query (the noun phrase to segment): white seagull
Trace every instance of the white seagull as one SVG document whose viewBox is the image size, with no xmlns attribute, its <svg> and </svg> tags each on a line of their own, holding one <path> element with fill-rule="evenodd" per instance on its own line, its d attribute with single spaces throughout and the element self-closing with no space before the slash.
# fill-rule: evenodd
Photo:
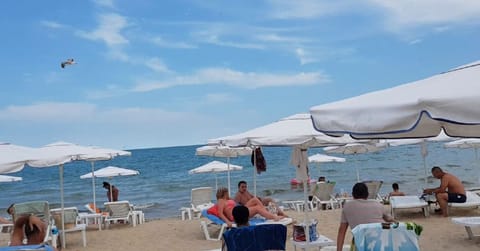
<svg viewBox="0 0 480 251">
<path fill-rule="evenodd" d="M 69 58 L 71 59 L 68 59 L 65 61 L 61 63 L 61 67 L 64 68 L 65 68 L 66 65 L 71 65 L 76 64 L 76 63 L 73 58 Z"/>
</svg>

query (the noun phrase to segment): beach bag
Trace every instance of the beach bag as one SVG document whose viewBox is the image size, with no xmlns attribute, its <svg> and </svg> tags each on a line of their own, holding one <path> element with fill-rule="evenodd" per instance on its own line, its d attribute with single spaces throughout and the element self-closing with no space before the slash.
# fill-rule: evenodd
<svg viewBox="0 0 480 251">
<path fill-rule="evenodd" d="M 266 171 L 266 162 L 260 147 L 258 147 L 254 150 L 252 151 L 251 160 L 252 165 L 256 165 L 257 173 L 259 174 Z"/>
<path fill-rule="evenodd" d="M 293 240 L 295 241 L 302 242 L 306 241 L 306 237 L 305 230 L 307 228 L 307 224 L 303 223 L 298 223 L 300 224 L 294 224 L 293 227 Z M 308 225 L 309 235 L 309 241 L 312 242 L 316 241 L 318 238 L 317 226 L 318 222 L 316 220 L 312 220 Z"/>
</svg>

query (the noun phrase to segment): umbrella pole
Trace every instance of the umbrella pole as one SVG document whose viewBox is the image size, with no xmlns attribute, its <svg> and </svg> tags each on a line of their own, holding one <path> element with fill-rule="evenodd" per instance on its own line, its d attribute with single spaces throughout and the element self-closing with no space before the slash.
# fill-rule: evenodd
<svg viewBox="0 0 480 251">
<path fill-rule="evenodd" d="M 111 179 L 110 181 L 110 185 L 109 189 L 110 195 L 110 202 L 113 202 L 114 201 L 113 196 L 113 186 L 111 182 Z"/>
<path fill-rule="evenodd" d="M 216 190 L 218 190 L 218 180 L 217 173 L 215 173 L 215 178 Z"/>
<path fill-rule="evenodd" d="M 421 144 L 421 153 L 423 161 L 424 169 L 424 187 L 425 185 L 424 190 L 427 186 L 428 182 L 428 175 L 426 161 L 426 156 L 428 155 L 427 144 L 425 140 L 423 140 Z"/>
<path fill-rule="evenodd" d="M 96 197 L 95 184 L 94 165 L 94 161 L 91 161 L 92 178 L 92 182 L 93 196 L 93 203 L 94 207 L 93 209 L 96 213 Z"/>
<path fill-rule="evenodd" d="M 304 217 L 305 229 L 305 233 L 307 246 L 308 248 L 308 244 L 310 241 L 309 225 L 308 208 L 308 193 L 307 188 L 309 181 L 308 175 L 307 177 L 308 178 L 303 181 L 304 199 Z"/>
<path fill-rule="evenodd" d="M 62 226 L 61 225 L 62 232 L 61 230 L 62 234 L 61 238 L 62 240 L 62 248 L 66 248 L 65 237 L 65 224 L 64 205 L 64 196 L 63 177 L 63 165 L 62 163 L 59 167 L 60 184 L 61 202 L 61 208 Z"/>
<path fill-rule="evenodd" d="M 228 190 L 229 196 L 230 198 L 231 191 L 231 187 L 230 172 L 230 158 L 228 155 L 227 160 L 227 173 Z"/>
<path fill-rule="evenodd" d="M 257 196 L 256 181 L 257 168 L 256 165 L 257 164 L 256 161 L 256 148 L 254 148 L 253 153 L 254 164 L 253 171 L 254 190 L 254 194 L 255 198 Z"/>
</svg>

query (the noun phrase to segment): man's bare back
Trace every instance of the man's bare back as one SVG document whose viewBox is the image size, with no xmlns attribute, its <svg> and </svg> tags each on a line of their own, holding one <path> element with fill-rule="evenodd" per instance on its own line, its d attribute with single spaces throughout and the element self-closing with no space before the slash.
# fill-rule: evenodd
<svg viewBox="0 0 480 251">
<path fill-rule="evenodd" d="M 445 173 L 441 179 L 441 186 L 439 187 L 444 187 L 446 188 L 448 193 L 453 193 L 465 195 L 465 189 L 462 183 L 458 178 L 451 174 L 447 173 Z"/>
</svg>

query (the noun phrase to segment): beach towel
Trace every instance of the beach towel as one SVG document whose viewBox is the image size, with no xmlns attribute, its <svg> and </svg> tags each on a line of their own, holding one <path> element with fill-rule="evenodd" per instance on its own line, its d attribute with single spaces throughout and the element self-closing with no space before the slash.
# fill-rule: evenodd
<svg viewBox="0 0 480 251">
<path fill-rule="evenodd" d="M 0 251 L 54 251 L 54 250 L 51 246 L 44 244 L 40 244 L 38 245 L 26 245 L 16 246 L 0 247 Z"/>
<path fill-rule="evenodd" d="M 254 150 L 252 151 L 251 160 L 252 165 L 256 165 L 257 173 L 259 174 L 266 171 L 266 161 L 264 157 L 260 147 L 258 147 Z"/>
<path fill-rule="evenodd" d="M 361 224 L 356 226 L 352 231 L 354 238 L 355 250 L 360 251 L 419 251 L 418 240 L 418 234 L 420 234 L 422 230 L 416 229 L 417 225 L 412 223 L 386 224 L 390 227 L 387 229 L 382 227 L 382 223 L 372 223 L 368 224 Z"/>
<path fill-rule="evenodd" d="M 287 228 L 280 224 L 267 224 L 263 225 L 251 226 L 237 228 L 233 228 L 225 232 L 223 236 L 228 251 L 252 251 L 275 250 L 285 250 L 286 237 L 287 233 Z"/>
</svg>

